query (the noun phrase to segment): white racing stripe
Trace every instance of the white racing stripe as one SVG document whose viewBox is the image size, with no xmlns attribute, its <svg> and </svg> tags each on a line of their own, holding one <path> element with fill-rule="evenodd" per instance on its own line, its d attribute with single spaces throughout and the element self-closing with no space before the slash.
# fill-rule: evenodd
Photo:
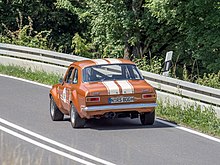
<svg viewBox="0 0 220 165">
<path fill-rule="evenodd" d="M 0 123 L 2 123 L 15 129 L 27 134 L 44 141 L 59 147 L 71 152 L 82 156 L 90 159 L 103 164 L 108 165 L 116 165 L 112 163 L 102 159 L 96 157 L 86 153 L 70 147 L 61 143 L 57 142 L 53 140 L 38 134 L 24 128 L 10 122 L 4 119 L 0 118 Z M 32 139 L 31 139 L 27 141 L 29 142 L 36 145 L 42 148 L 44 147 L 41 147 L 43 145 L 37 145 L 36 142 L 32 143 Z M 54 150 L 49 150 L 48 147 L 50 146 L 43 148 L 50 151 L 54 152 Z M 21 138 L 22 139 L 26 141 L 26 138 Z M 59 154 L 56 150 L 55 154 L 56 153 Z M 64 154 L 60 154 L 60 155 L 64 156 Z M 65 157 L 69 158 L 71 157 L 67 156 L 69 157 L 65 156 Z M 15 135 L 16 134 L 11 134 L 13 135 L 15 136 Z M 17 137 L 22 137 L 20 136 L 16 136 Z M 7 131 L 8 133 L 11 131 Z M 73 160 L 72 157 L 71 159 Z"/>
<path fill-rule="evenodd" d="M 118 80 L 120 81 L 116 81 L 120 86 L 122 89 L 122 94 L 130 94 L 134 93 L 134 89 L 132 85 L 133 84 L 129 84 L 131 83 L 126 80 Z"/>
<path fill-rule="evenodd" d="M 122 63 L 120 60 L 116 59 L 107 58 L 106 60 L 108 60 L 111 64 Z"/>
<path fill-rule="evenodd" d="M 106 82 L 102 82 L 105 86 L 107 88 L 108 92 L 109 95 L 120 94 L 119 88 L 115 82 L 113 81 L 104 81 Z"/>
<path fill-rule="evenodd" d="M 93 59 L 92 61 L 96 63 L 96 65 L 108 64 L 108 62 L 106 60 L 102 59 Z"/>
<path fill-rule="evenodd" d="M 49 151 L 65 157 L 78 162 L 82 164 L 89 165 L 96 165 L 93 163 L 91 163 L 82 159 L 79 158 L 71 155 L 67 153 L 63 152 L 59 150 L 46 145 L 36 141 L 32 139 L 20 134 L 16 132 L 6 128 L 0 125 L 0 130 L 4 131 L 5 132 L 18 138 L 30 143 L 47 150 Z"/>
</svg>

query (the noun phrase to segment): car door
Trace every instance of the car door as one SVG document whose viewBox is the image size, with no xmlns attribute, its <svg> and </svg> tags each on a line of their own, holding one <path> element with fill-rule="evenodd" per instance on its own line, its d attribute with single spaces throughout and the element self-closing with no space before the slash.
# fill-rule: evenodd
<svg viewBox="0 0 220 165">
<path fill-rule="evenodd" d="M 68 100 L 65 105 L 65 108 L 68 110 L 70 110 L 70 102 L 72 98 L 71 99 L 72 95 L 72 93 L 75 89 L 76 90 L 78 83 L 78 70 L 77 68 L 73 68 L 75 69 L 73 70 L 70 84 L 66 84 L 66 90 L 68 93 Z"/>
<path fill-rule="evenodd" d="M 74 67 L 70 67 L 67 72 L 65 77 L 64 78 L 64 79 L 59 89 L 60 97 L 61 107 L 64 111 L 68 111 L 69 110 L 68 107 L 70 106 L 68 106 L 70 99 L 70 93 L 71 95 L 70 88 L 72 83 L 72 79 L 73 75 Z"/>
</svg>

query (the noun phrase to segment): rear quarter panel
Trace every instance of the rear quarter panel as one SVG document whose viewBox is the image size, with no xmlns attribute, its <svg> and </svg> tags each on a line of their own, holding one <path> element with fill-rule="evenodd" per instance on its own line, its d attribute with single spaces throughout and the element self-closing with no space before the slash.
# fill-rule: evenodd
<svg viewBox="0 0 220 165">
<path fill-rule="evenodd" d="M 53 88 L 50 90 L 50 96 L 53 97 L 54 100 L 59 109 L 61 109 L 61 103 L 59 97 L 58 90 L 57 89 L 59 86 L 59 84 L 57 84 L 51 87 Z"/>
</svg>

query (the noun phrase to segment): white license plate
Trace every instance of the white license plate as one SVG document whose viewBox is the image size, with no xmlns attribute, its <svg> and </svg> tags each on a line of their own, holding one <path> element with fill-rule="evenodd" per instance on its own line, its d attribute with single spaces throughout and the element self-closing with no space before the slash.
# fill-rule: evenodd
<svg viewBox="0 0 220 165">
<path fill-rule="evenodd" d="M 109 98 L 108 102 L 111 104 L 114 103 L 123 103 L 130 102 L 134 102 L 134 97 L 132 96 L 130 97 L 115 97 Z"/>
</svg>

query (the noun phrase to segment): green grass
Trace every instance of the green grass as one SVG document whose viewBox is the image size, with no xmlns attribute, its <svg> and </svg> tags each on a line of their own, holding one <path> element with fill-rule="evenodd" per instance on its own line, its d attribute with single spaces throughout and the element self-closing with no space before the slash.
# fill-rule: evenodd
<svg viewBox="0 0 220 165">
<path fill-rule="evenodd" d="M 180 106 L 174 105 L 166 104 L 166 106 L 161 103 L 159 103 L 157 109 L 156 107 L 157 116 L 158 116 L 169 121 L 192 128 L 201 132 L 215 136 L 220 137 L 220 120 L 216 115 L 215 111 L 211 109 L 204 109 L 202 110 L 200 106 L 188 106 L 184 108 Z"/>
<path fill-rule="evenodd" d="M 61 76 L 57 74 L 45 73 L 47 72 L 41 71 L 33 71 L 30 69 L 26 69 L 22 67 L 16 66 L 11 65 L 9 66 L 0 65 L 0 73 L 3 74 L 13 76 L 30 80 L 45 84 L 50 85 L 56 84 L 60 78 Z"/>
<path fill-rule="evenodd" d="M 157 108 L 156 107 L 157 116 L 175 123 L 183 125 L 187 127 L 190 127 L 204 133 L 220 137 L 220 119 L 218 118 L 213 110 L 202 110 L 198 105 L 196 108 L 192 106 L 190 108 L 190 106 L 184 109 L 180 106 L 174 106 L 167 104 L 166 105 L 166 106 L 161 103 L 160 102 Z M 9 75 L 26 79 L 39 82 L 45 84 L 52 85 L 57 83 L 60 77 L 60 75 L 50 74 L 40 71 L 32 71 L 31 69 L 27 69 L 15 66 L 6 66 L 0 65 L 0 73 L 3 74 Z"/>
<path fill-rule="evenodd" d="M 204 77 L 199 77 L 196 81 L 196 83 L 207 86 L 214 88 L 220 89 L 220 70 L 219 72 L 215 74 L 215 73 L 210 74 L 206 74 L 206 73 L 202 76 Z"/>
</svg>

